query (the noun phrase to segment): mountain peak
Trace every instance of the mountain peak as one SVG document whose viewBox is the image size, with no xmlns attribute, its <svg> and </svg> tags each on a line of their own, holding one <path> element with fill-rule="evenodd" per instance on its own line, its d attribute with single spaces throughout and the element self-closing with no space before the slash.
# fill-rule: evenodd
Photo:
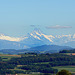
<svg viewBox="0 0 75 75">
<path fill-rule="evenodd" d="M 37 33 L 41 34 L 43 32 L 39 29 L 41 28 L 34 28 L 33 32 L 32 33 L 36 32 L 35 33 L 37 32 Z"/>
</svg>

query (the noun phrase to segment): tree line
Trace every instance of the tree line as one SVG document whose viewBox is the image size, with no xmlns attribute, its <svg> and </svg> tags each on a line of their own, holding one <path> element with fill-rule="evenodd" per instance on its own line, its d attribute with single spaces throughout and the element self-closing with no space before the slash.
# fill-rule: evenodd
<svg viewBox="0 0 75 75">
<path fill-rule="evenodd" d="M 3 62 L 1 56 L 0 59 L 0 73 L 4 74 L 2 73 L 6 74 L 7 72 L 9 74 L 24 73 L 24 74 L 27 73 L 33 72 L 48 73 L 56 73 L 59 71 L 56 69 L 51 68 L 54 66 L 62 66 L 75 65 L 75 56 L 72 56 L 59 53 L 49 54 L 50 53 L 42 54 L 33 53 L 25 54 L 27 53 L 23 54 L 22 54 L 20 58 L 12 58 L 9 60 L 5 62 Z M 26 70 L 26 72 L 22 71 L 17 71 L 15 70 L 13 71 L 9 69 L 13 69 L 18 65 L 23 65 L 17 68 L 20 69 Z"/>
</svg>

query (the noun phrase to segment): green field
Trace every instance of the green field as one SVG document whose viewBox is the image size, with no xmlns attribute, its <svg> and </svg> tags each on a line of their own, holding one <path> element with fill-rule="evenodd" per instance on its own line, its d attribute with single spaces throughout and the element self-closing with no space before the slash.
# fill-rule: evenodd
<svg viewBox="0 0 75 75">
<path fill-rule="evenodd" d="M 75 66 L 57 66 L 52 68 L 57 69 L 59 70 L 57 71 L 61 71 L 63 69 L 70 71 L 71 73 L 75 73 Z"/>
<path fill-rule="evenodd" d="M 22 55 L 14 55 L 4 54 L 0 54 L 0 58 L 1 57 L 3 61 L 7 61 L 11 59 L 12 58 L 22 57 L 20 56 Z"/>
<path fill-rule="evenodd" d="M 50 66 L 52 64 L 52 65 L 55 64 L 55 65 L 59 65 L 65 63 L 65 62 L 60 62 L 61 60 L 59 61 L 59 60 L 57 60 L 58 57 L 63 58 L 65 59 L 64 61 L 67 60 L 67 64 L 68 64 L 68 61 L 67 58 L 70 59 L 71 61 L 69 61 L 74 63 L 74 61 L 72 61 L 75 58 L 73 55 L 70 56 L 70 53 L 67 54 L 66 52 L 63 56 L 62 55 L 60 55 L 61 53 L 60 54 L 57 54 L 56 55 L 54 54 L 53 56 L 52 54 L 48 55 L 47 54 L 39 54 L 37 55 L 37 54 L 34 54 L 32 53 L 32 54 L 19 54 L 20 55 L 0 54 L 0 57 L 3 59 L 1 60 L 1 64 L 3 64 L 5 68 L 8 68 L 8 66 L 5 67 L 5 65 L 4 64 L 11 66 L 11 68 L 9 68 L 9 69 L 11 73 L 17 73 L 17 75 L 44 75 L 45 73 L 44 72 L 37 71 L 37 68 L 40 68 L 41 67 L 43 69 L 43 68 L 48 68 L 49 67 L 49 68 L 51 67 L 51 68 L 58 69 L 58 71 L 62 70 L 63 69 L 70 71 L 72 74 L 75 74 L 75 66 L 55 66 L 55 67 Z M 17 63 L 16 66 L 13 65 L 13 63 L 12 63 L 13 66 L 11 66 L 11 64 L 9 65 L 9 63 L 8 62 L 11 62 L 9 61 L 11 58 L 14 58 L 14 59 L 12 59 L 12 62 L 14 61 L 16 62 L 16 61 L 19 62 Z M 55 72 L 53 72 L 53 74 L 50 74 L 51 73 L 50 70 L 50 69 L 48 74 L 50 74 L 50 75 L 56 75 L 54 74 Z M 21 68 L 24 66 L 26 66 L 27 68 L 29 68 L 28 70 L 26 69 Z M 52 61 L 47 60 L 50 59 L 51 57 Z M 27 61 L 31 63 L 26 63 Z M 2 62 L 6 62 L 4 64 Z M 18 58 L 18 60 L 16 59 L 15 58 Z M 36 61 L 34 61 L 34 58 Z M 57 60 L 57 62 L 54 61 Z M 69 65 L 72 65 L 72 64 L 69 64 Z M 45 61 L 46 59 L 47 61 Z M 66 57 L 66 60 L 65 57 Z M 23 58 L 21 59 L 21 58 Z M 21 61 L 23 61 L 21 62 Z M 28 65 L 30 65 L 28 66 Z M 34 67 L 36 67 L 34 68 Z M 66 55 L 65 54 L 66 54 Z M 71 57 L 71 58 L 70 58 Z M 56 59 L 55 58 L 56 58 Z M 38 60 L 37 59 L 38 59 Z M 72 59 L 72 60 L 71 60 Z M 33 60 L 33 61 L 32 61 Z M 40 60 L 40 61 L 39 61 Z M 42 60 L 42 61 L 41 60 Z M 8 61 L 8 62 L 7 62 Z M 32 61 L 32 62 L 31 62 Z M 34 61 L 34 62 L 33 61 Z M 41 62 L 40 62 L 41 61 Z M 18 63 L 19 63 L 19 64 Z M 21 64 L 22 63 L 22 64 Z M 65 65 L 65 64 L 64 64 Z M 31 68 L 30 68 L 31 67 Z M 36 69 L 36 70 L 35 70 Z"/>
<path fill-rule="evenodd" d="M 52 68 L 57 69 L 59 70 L 57 71 L 60 71 L 64 69 L 70 71 L 70 72 L 75 74 L 75 66 L 57 66 Z M 16 68 L 15 68 L 15 70 L 20 70 Z M 21 66 L 23 65 L 18 65 L 18 67 Z M 36 74 L 29 74 L 32 75 L 36 75 Z M 37 75 L 40 75 L 38 73 Z M 22 71 L 24 71 L 23 69 Z M 37 62 L 37 64 L 38 64 L 38 63 Z"/>
</svg>

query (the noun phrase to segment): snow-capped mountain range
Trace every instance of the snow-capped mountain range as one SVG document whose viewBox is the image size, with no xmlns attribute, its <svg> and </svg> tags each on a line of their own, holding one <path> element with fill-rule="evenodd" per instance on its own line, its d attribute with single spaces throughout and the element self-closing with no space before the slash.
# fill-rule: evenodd
<svg viewBox="0 0 75 75">
<path fill-rule="evenodd" d="M 75 48 L 75 33 L 74 35 L 68 34 L 70 35 L 54 35 L 56 36 L 51 35 L 47 35 L 40 31 L 42 30 L 39 29 L 34 29 L 34 31 L 31 31 L 33 32 L 27 34 L 26 36 L 17 38 L 4 35 L 5 34 L 0 34 L 0 49 L 7 48 L 11 48 L 15 49 L 13 48 L 18 49 L 22 49 L 32 47 L 44 45 L 46 44 L 49 45 L 55 44 L 54 45 L 69 46 Z"/>
</svg>

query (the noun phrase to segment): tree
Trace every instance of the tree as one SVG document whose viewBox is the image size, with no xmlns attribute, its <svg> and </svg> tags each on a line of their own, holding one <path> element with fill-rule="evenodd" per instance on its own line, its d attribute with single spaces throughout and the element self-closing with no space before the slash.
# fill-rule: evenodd
<svg viewBox="0 0 75 75">
<path fill-rule="evenodd" d="M 72 75 L 69 71 L 65 70 L 62 70 L 60 71 L 55 75 Z"/>
<path fill-rule="evenodd" d="M 2 58 L 0 56 L 0 61 L 2 61 Z"/>
</svg>

